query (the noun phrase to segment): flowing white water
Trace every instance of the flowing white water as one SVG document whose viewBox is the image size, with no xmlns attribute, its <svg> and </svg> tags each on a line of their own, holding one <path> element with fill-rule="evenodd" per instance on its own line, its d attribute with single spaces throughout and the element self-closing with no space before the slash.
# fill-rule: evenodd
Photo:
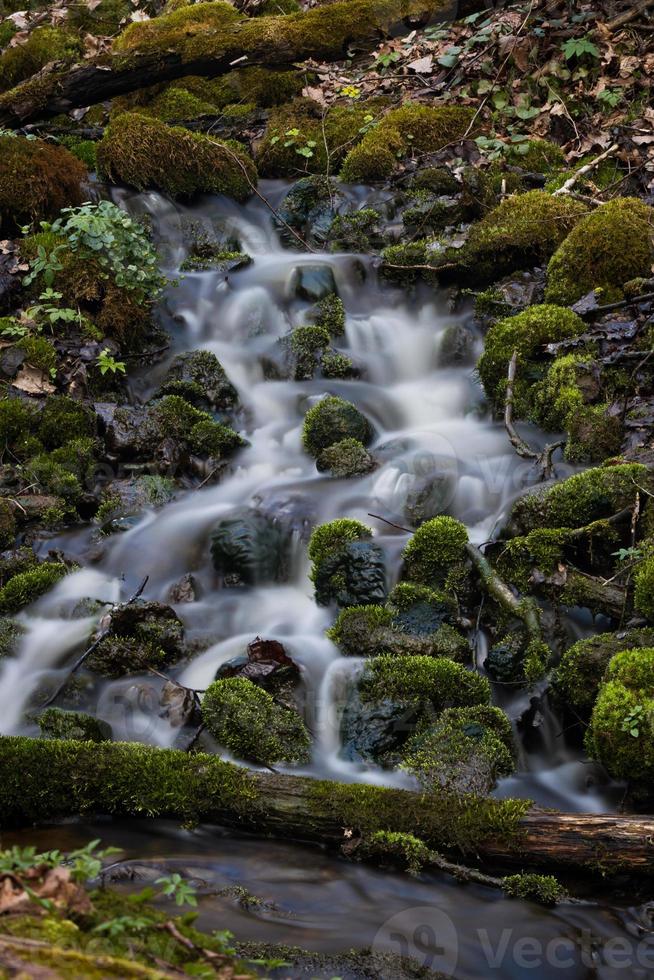
<svg viewBox="0 0 654 980">
<path fill-rule="evenodd" d="M 215 272 L 191 273 L 167 293 L 161 314 L 172 330 L 176 350 L 204 348 L 215 352 L 238 389 L 243 408 L 238 424 L 249 442 L 217 484 L 190 492 L 158 511 L 146 514 L 134 528 L 110 539 L 96 568 L 71 575 L 24 618 L 29 628 L 18 657 L 5 663 L 0 676 L 0 731 L 33 731 L 22 710 L 45 672 L 68 665 L 84 646 L 91 624 L 88 619 L 61 619 L 78 598 L 89 597 L 111 601 L 129 595 L 145 575 L 150 576 L 145 596 L 167 601 L 170 586 L 191 571 L 199 586 L 199 600 L 176 608 L 193 640 L 204 640 L 207 648 L 178 675 L 183 684 L 204 689 L 222 663 L 242 652 L 256 635 L 279 640 L 302 668 L 307 692 L 307 719 L 317 739 L 311 771 L 340 778 L 402 782 L 403 776 L 364 769 L 339 757 L 339 701 L 358 664 L 344 659 L 324 634 L 333 614 L 315 606 L 305 551 L 309 528 L 339 516 L 355 517 L 371 525 L 388 555 L 388 569 L 394 569 L 407 535 L 367 515 L 375 512 L 400 525 L 408 523 L 407 496 L 432 484 L 432 504 L 467 523 L 473 541 L 486 541 L 507 505 L 534 475 L 512 452 L 503 429 L 485 415 L 473 371 L 480 340 L 465 366 L 439 367 L 439 350 L 445 329 L 466 319 L 448 312 L 447 295 L 429 290 L 412 294 L 380 282 L 370 260 L 363 256 L 323 254 L 307 256 L 281 247 L 268 212 L 257 200 L 242 207 L 215 197 L 188 209 L 177 206 L 155 194 L 122 195 L 128 210 L 149 214 L 169 272 L 174 275 L 185 256 L 182 227 L 189 218 L 238 239 L 255 260 L 250 267 L 226 277 Z M 346 335 L 335 342 L 362 370 L 362 378 L 349 381 L 266 381 L 261 359 L 291 327 L 302 323 L 307 305 L 294 297 L 293 284 L 301 267 L 318 265 L 330 268 L 347 312 Z M 287 522 L 294 531 L 294 558 L 290 581 L 284 586 L 263 586 L 246 590 L 218 589 L 209 559 L 209 536 L 217 520 L 256 507 Z M 382 463 L 369 477 L 337 481 L 319 473 L 301 445 L 301 425 L 306 408 L 327 392 L 352 400 L 372 420 L 376 434 L 372 450 Z M 115 736 L 172 745 L 176 732 L 154 713 L 145 686 L 157 683 L 150 677 L 107 684 L 93 708 L 113 725 Z M 83 557 L 89 535 L 71 532 L 46 543 Z M 562 790 L 571 809 L 589 808 L 578 782 Z M 515 718 L 527 706 L 518 699 L 504 704 Z M 143 382 L 153 390 L 163 371 L 159 367 Z M 541 794 L 547 799 L 556 776 L 547 776 Z M 563 753 L 554 766 L 580 766 Z M 282 191 L 277 184 L 264 191 L 274 200 Z M 553 766 L 540 753 L 537 768 Z M 520 792 L 518 776 L 511 789 Z"/>
</svg>

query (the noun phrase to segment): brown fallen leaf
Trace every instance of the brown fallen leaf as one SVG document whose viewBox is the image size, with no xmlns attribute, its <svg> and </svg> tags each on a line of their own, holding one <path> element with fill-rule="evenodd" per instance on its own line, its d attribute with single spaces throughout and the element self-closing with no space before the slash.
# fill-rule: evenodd
<svg viewBox="0 0 654 980">
<path fill-rule="evenodd" d="M 55 388 L 48 379 L 47 375 L 41 370 L 28 366 L 23 366 L 11 385 L 27 394 L 34 395 L 51 394 L 55 392 Z"/>
</svg>

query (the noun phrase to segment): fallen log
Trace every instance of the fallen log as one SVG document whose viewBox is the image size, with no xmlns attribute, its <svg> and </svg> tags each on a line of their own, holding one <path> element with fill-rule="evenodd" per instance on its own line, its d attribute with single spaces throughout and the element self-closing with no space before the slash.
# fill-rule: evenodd
<svg viewBox="0 0 654 980">
<path fill-rule="evenodd" d="M 331 61 L 344 57 L 350 45 L 355 44 L 368 48 L 410 18 L 425 21 L 439 12 L 451 10 L 451 0 L 339 0 L 293 15 L 248 18 L 226 4 L 202 4 L 206 23 L 194 14 L 199 8 L 189 7 L 189 24 L 182 24 L 183 9 L 139 25 L 138 48 L 129 43 L 119 43 L 113 53 L 71 68 L 55 63 L 48 65 L 36 75 L 0 96 L 0 125 L 16 127 L 36 117 L 47 118 L 77 107 L 87 106 L 152 85 L 190 75 L 216 77 L 238 68 L 264 65 L 271 68 L 290 67 L 309 58 Z"/>
<path fill-rule="evenodd" d="M 248 770 L 206 753 L 192 754 L 131 743 L 93 743 L 4 736 L 0 738 L 0 778 L 3 789 L 0 824 L 3 828 L 95 813 L 122 816 L 170 817 L 181 820 L 219 823 L 277 837 L 306 840 L 340 846 L 356 832 L 387 830 L 416 834 L 431 848 L 526 866 L 544 866 L 587 872 L 647 874 L 654 872 L 654 817 L 563 813 L 543 810 L 524 800 L 456 796 L 442 792 L 426 794 L 374 786 L 323 781 L 306 777 Z"/>
</svg>

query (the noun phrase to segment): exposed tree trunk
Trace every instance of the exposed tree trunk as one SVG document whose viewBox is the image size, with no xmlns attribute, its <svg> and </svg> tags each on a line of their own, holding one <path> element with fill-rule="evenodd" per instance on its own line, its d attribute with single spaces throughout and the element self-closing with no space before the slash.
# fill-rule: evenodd
<svg viewBox="0 0 654 980">
<path fill-rule="evenodd" d="M 209 821 L 244 828 L 267 835 L 341 845 L 356 831 L 388 830 L 415 833 L 430 847 L 521 865 L 607 873 L 653 874 L 654 870 L 654 817 L 563 813 L 540 810 L 523 801 L 465 797 L 314 780 L 309 777 L 253 772 L 205 754 L 194 755 L 129 743 L 94 743 L 6 737 L 0 737 L 0 777 L 3 788 L 0 822 L 4 827 L 93 813 L 133 816 L 145 815 Z"/>
<path fill-rule="evenodd" d="M 408 18 L 424 21 L 438 13 L 452 10 L 451 0 L 338 0 L 302 13 L 281 17 L 244 18 L 220 28 L 187 34 L 179 30 L 154 50 L 120 52 L 68 69 L 56 63 L 47 66 L 35 76 L 0 97 L 0 125 L 15 127 L 35 118 L 46 118 L 78 107 L 90 105 L 149 86 L 188 75 L 219 76 L 239 67 L 264 65 L 274 68 L 288 67 L 310 58 L 338 61 L 352 43 L 366 48 L 374 45 L 381 35 L 391 32 Z M 166 19 L 164 15 L 151 23 L 162 25 Z"/>
</svg>

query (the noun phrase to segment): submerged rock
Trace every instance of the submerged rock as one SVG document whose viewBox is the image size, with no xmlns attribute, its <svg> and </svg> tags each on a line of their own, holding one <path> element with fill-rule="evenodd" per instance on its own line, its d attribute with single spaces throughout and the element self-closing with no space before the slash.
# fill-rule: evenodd
<svg viewBox="0 0 654 980">
<path fill-rule="evenodd" d="M 70 739 L 97 742 L 110 741 L 112 737 L 112 730 L 110 725 L 104 721 L 81 712 L 69 711 L 54 707 L 49 707 L 37 719 L 43 736 L 55 739 Z"/>
<path fill-rule="evenodd" d="M 301 299 L 316 302 L 336 292 L 336 284 L 331 266 L 325 263 L 319 264 L 310 264 L 306 263 L 296 268 L 291 276 L 290 290 L 293 295 Z"/>
<path fill-rule="evenodd" d="M 215 570 L 226 580 L 226 584 L 245 585 L 285 581 L 288 575 L 290 560 L 290 538 L 288 532 L 270 517 L 255 511 L 248 511 L 243 516 L 221 520 L 211 534 L 211 554 Z"/>
</svg>

